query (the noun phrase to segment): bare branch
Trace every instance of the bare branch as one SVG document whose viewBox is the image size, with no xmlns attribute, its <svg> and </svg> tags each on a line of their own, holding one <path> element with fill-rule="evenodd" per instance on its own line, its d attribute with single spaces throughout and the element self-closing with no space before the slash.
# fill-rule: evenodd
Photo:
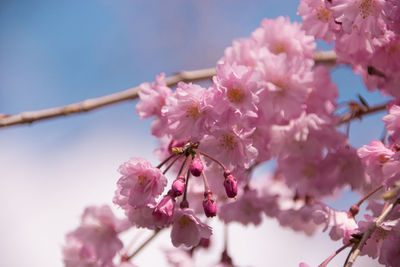
<svg viewBox="0 0 400 267">
<path fill-rule="evenodd" d="M 106 106 L 125 101 L 132 100 L 138 98 L 138 85 L 120 92 L 96 98 L 88 99 L 81 102 L 71 104 L 64 106 L 57 107 L 41 110 L 24 112 L 14 115 L 8 115 L 0 114 L 0 127 L 4 127 L 21 124 L 29 124 L 41 120 L 74 114 L 87 112 Z M 203 80 L 212 78 L 215 74 L 215 68 L 207 68 L 209 69 L 204 69 L 189 71 L 183 71 L 175 75 L 166 78 L 166 82 L 169 87 L 175 86 L 178 82 L 183 81 L 185 82 Z M 316 51 L 314 57 L 316 63 L 326 64 L 328 65 L 336 63 L 336 54 L 332 51 Z"/>
<path fill-rule="evenodd" d="M 346 115 L 341 118 L 339 124 L 343 124 L 351 121 L 355 119 L 359 119 L 364 115 L 380 112 L 385 110 L 387 105 L 387 103 L 384 103 L 379 105 L 368 107 L 364 107 L 353 111 L 349 114 Z"/>
</svg>

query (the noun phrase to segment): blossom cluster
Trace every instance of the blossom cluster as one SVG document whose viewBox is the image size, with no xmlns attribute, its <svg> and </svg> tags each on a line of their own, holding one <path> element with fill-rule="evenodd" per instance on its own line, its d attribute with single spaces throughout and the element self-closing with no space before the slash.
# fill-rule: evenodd
<svg viewBox="0 0 400 267">
<path fill-rule="evenodd" d="M 301 0 L 298 12 L 305 22 L 293 23 L 287 18 L 265 19 L 249 38 L 234 41 L 217 63 L 216 74 L 207 88 L 197 84 L 180 82 L 174 90 L 167 86 L 165 74 L 159 74 L 154 82 L 141 84 L 139 92 L 140 99 L 135 109 L 142 119 L 152 118 L 151 133 L 161 142 L 156 154 L 162 162 L 156 167 L 143 158 L 132 158 L 119 167 L 120 174 L 113 202 L 125 212 L 126 220 L 115 219 L 108 207 L 92 207 L 85 210 L 80 227 L 67 235 L 64 256 L 65 266 L 130 266 L 129 257 L 121 256 L 120 265 L 115 263 L 116 256 L 123 246 L 117 235 L 129 227 L 146 228 L 157 231 L 171 226 L 171 242 L 178 250 L 166 250 L 169 262 L 176 266 L 193 266 L 192 255 L 196 248 L 208 246 L 213 231 L 203 219 L 217 216 L 223 223 L 238 222 L 244 225 L 261 223 L 264 215 L 276 218 L 280 225 L 310 235 L 319 230 L 328 230 L 332 240 L 342 240 L 345 245 L 358 245 L 363 235 L 387 207 L 374 193 L 381 189 L 393 193 L 389 200 L 397 198 L 400 174 L 400 101 L 395 99 L 388 106 L 388 115 L 383 117 L 388 135 L 388 143 L 376 140 L 356 150 L 350 145 L 345 134 L 338 130 L 340 119 L 336 112 L 338 93 L 326 66 L 314 63 L 315 38 L 334 43 L 338 63 L 351 65 L 356 73 L 360 73 L 368 89 L 377 89 L 394 97 L 400 97 L 400 2 L 393 0 Z M 377 226 L 361 253 L 378 259 L 380 263 L 390 266 L 399 266 L 400 230 L 400 211 L 397 205 L 383 223 Z M 324 203 L 325 199 L 336 195 L 348 188 L 366 197 L 346 211 L 336 210 Z M 254 179 L 251 175 L 254 168 L 272 159 L 276 160 L 276 168 L 273 174 Z M 360 205 L 367 200 L 369 213 L 363 220 L 356 220 Z M 233 266 L 232 260 L 225 249 L 217 266 Z"/>
</svg>

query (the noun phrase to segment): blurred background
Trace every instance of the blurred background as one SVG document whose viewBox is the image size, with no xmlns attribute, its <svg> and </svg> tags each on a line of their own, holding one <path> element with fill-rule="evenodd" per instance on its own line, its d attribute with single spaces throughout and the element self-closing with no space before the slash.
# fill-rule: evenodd
<svg viewBox="0 0 400 267">
<path fill-rule="evenodd" d="M 288 16 L 294 21 L 301 21 L 296 14 L 298 2 L 289 0 L 274 1 L 270 0 L 237 1 L 233 0 L 204 1 L 176 0 L 163 1 L 105 0 L 71 0 L 67 1 L 39 0 L 1 0 L 0 5 L 0 113 L 11 114 L 63 105 L 120 91 L 147 81 L 153 81 L 156 74 L 164 72 L 168 75 L 184 70 L 213 67 L 234 38 L 247 38 L 258 26 L 264 17 Z M 80 215 L 86 205 L 111 204 L 118 175 L 116 170 L 120 164 L 132 157 L 144 157 L 156 164 L 153 152 L 157 145 L 156 139 L 150 136 L 150 121 L 140 121 L 134 110 L 134 102 L 125 102 L 85 114 L 65 117 L 19 126 L 0 129 L 0 234 L 1 266 L 62 266 L 61 250 L 65 234 L 78 226 Z M 244 228 L 236 224 L 230 226 L 230 252 L 237 266 L 297 266 L 302 260 L 313 266 L 319 264 L 342 244 L 330 241 L 326 233 L 311 238 L 280 227 L 274 219 L 265 219 L 261 226 Z M 348 67 L 333 70 L 333 78 L 340 90 L 340 102 L 356 98 L 358 93 L 362 94 L 371 105 L 383 101 L 379 94 L 366 92 L 360 78 L 352 73 Z M 358 147 L 382 136 L 383 123 L 378 115 L 352 125 L 350 139 L 353 145 Z M 169 235 L 166 230 L 159 238 L 134 259 L 134 263 L 140 266 L 166 266 L 166 260 L 160 248 L 170 248 Z M 222 248 L 222 227 L 214 221 L 213 247 L 197 256 L 199 267 L 218 262 Z M 332 204 L 337 208 L 346 209 L 359 198 L 350 194 Z M 355 266 L 377 266 L 378 264 L 362 257 Z M 332 266 L 342 265 L 346 256 L 346 251 L 333 262 Z M 318 43 L 320 49 L 330 49 L 329 45 Z"/>
</svg>

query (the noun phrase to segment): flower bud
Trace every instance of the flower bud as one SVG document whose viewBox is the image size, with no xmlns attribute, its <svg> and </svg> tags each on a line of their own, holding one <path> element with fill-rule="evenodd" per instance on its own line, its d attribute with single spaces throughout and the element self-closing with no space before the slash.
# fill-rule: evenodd
<svg viewBox="0 0 400 267">
<path fill-rule="evenodd" d="M 217 211 L 216 201 L 214 199 L 211 191 L 209 191 L 204 193 L 203 208 L 206 216 L 209 217 L 213 217 L 216 215 Z"/>
<path fill-rule="evenodd" d="M 224 172 L 224 177 L 226 178 L 231 175 L 231 172 L 229 170 L 225 169 Z"/>
<path fill-rule="evenodd" d="M 211 242 L 210 238 L 201 238 L 198 246 L 205 248 L 208 248 L 210 245 L 210 240 Z"/>
<path fill-rule="evenodd" d="M 152 213 L 153 217 L 156 221 L 160 222 L 164 225 L 166 225 L 171 224 L 175 206 L 175 199 L 171 190 L 170 190 L 167 195 L 163 196 L 163 197 L 156 205 Z"/>
<path fill-rule="evenodd" d="M 171 187 L 172 194 L 176 197 L 177 196 L 181 196 L 183 194 L 185 186 L 185 177 L 181 175 L 173 182 L 173 183 Z"/>
<path fill-rule="evenodd" d="M 192 162 L 190 166 L 190 170 L 192 175 L 198 177 L 200 176 L 203 170 L 203 165 L 201 161 L 197 156 Z"/>
<path fill-rule="evenodd" d="M 358 205 L 353 205 L 349 208 L 351 209 L 349 210 L 352 216 L 353 217 L 354 217 L 358 214 L 359 210 L 359 209 Z"/>
<path fill-rule="evenodd" d="M 229 174 L 225 179 L 224 181 L 224 185 L 226 193 L 229 198 L 233 198 L 236 197 L 237 193 L 237 181 L 235 177 L 233 175 Z M 225 176 L 225 173 L 224 174 Z"/>
</svg>

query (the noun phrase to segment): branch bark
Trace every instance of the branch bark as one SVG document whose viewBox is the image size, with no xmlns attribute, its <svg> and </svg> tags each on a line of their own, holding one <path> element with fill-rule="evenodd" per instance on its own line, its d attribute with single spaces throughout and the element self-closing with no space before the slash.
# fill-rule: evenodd
<svg viewBox="0 0 400 267">
<path fill-rule="evenodd" d="M 8 115 L 0 114 L 0 127 L 6 127 L 21 124 L 30 124 L 37 121 L 58 117 L 87 112 L 106 106 L 121 102 L 137 99 L 139 87 L 137 86 L 123 91 L 100 97 L 85 100 L 81 102 L 71 104 L 42 110 L 24 112 L 13 115 Z M 189 71 L 184 71 L 180 72 L 175 75 L 166 78 L 167 86 L 171 87 L 182 81 L 186 82 L 210 79 L 215 75 L 215 68 L 207 68 L 209 69 L 204 69 Z M 319 64 L 324 64 L 331 65 L 336 63 L 336 54 L 332 51 L 316 51 L 314 57 L 315 62 Z"/>
</svg>

